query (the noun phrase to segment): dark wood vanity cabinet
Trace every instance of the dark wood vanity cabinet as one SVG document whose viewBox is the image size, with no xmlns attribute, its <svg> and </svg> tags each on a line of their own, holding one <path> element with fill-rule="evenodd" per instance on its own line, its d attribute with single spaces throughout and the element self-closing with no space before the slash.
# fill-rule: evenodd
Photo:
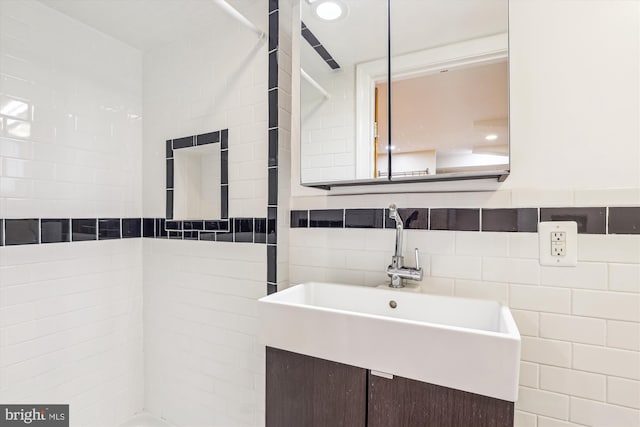
<svg viewBox="0 0 640 427">
<path fill-rule="evenodd" d="M 389 379 L 368 373 L 368 427 L 507 427 L 512 427 L 514 422 L 514 403 L 507 401 L 395 376 Z"/>
<path fill-rule="evenodd" d="M 273 348 L 267 346 L 266 359 L 266 427 L 366 427 L 367 370 L 339 363 Z"/>
<path fill-rule="evenodd" d="M 391 379 L 380 377 L 364 369 L 273 348 L 267 346 L 266 361 L 266 427 L 513 427 L 514 403 L 395 376 Z"/>
</svg>

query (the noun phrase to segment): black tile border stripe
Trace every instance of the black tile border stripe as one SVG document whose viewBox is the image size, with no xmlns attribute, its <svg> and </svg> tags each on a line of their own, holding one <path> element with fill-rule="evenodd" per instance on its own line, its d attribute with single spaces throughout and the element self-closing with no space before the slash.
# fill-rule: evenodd
<svg viewBox="0 0 640 427">
<path fill-rule="evenodd" d="M 542 208 L 399 208 L 400 214 L 405 224 L 405 229 L 449 231 L 496 232 L 514 232 L 537 233 L 539 221 L 578 221 L 578 234 L 611 235 L 615 234 L 630 235 L 640 234 L 640 207 L 560 207 Z M 290 228 L 369 228 L 388 229 L 395 228 L 395 221 L 389 219 L 388 208 L 348 208 L 346 209 L 290 210 Z M 377 221 L 382 216 L 382 225 Z"/>
<path fill-rule="evenodd" d="M 267 172 L 268 176 L 267 195 L 267 218 L 255 220 L 253 224 L 254 240 L 258 237 L 258 241 L 267 245 L 267 275 L 266 279 L 267 285 L 267 294 L 277 293 L 277 226 L 279 161 L 278 157 L 279 147 L 279 104 L 279 71 L 278 67 L 279 45 L 279 17 L 279 0 L 269 0 L 268 7 L 268 32 L 269 36 L 268 51 L 268 66 L 267 70 L 268 76 L 267 100 L 268 110 L 268 151 Z M 241 227 L 249 227 L 248 222 L 239 221 L 235 225 Z"/>
<path fill-rule="evenodd" d="M 341 67 L 319 40 L 313 33 L 306 25 L 305 23 L 301 21 L 301 35 L 318 54 L 327 64 L 332 70 L 340 69 Z"/>
<path fill-rule="evenodd" d="M 9 246 L 60 243 L 71 243 L 81 241 L 112 240 L 142 238 L 176 239 L 266 244 L 267 218 L 242 217 L 225 220 L 212 220 L 168 221 L 164 218 L 128 218 L 20 218 L 0 219 L 0 246 Z M 232 231 L 228 231 L 230 223 Z"/>
</svg>

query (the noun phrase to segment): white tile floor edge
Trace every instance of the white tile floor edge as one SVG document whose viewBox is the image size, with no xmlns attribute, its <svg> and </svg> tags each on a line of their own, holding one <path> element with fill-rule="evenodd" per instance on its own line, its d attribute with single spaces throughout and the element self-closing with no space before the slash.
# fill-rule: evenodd
<svg viewBox="0 0 640 427">
<path fill-rule="evenodd" d="M 159 419 L 147 412 L 143 412 L 137 414 L 133 417 L 118 427 L 174 427 L 174 425 L 167 422 L 167 421 Z"/>
</svg>

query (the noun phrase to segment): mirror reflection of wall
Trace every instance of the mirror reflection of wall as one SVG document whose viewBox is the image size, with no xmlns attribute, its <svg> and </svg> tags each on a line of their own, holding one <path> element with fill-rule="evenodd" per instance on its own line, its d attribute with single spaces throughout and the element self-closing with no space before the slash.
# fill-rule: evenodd
<svg viewBox="0 0 640 427">
<path fill-rule="evenodd" d="M 301 47 L 301 67 L 315 84 L 303 79 L 301 85 L 301 179 L 303 184 L 356 180 L 388 179 L 388 152 L 392 153 L 392 179 L 467 172 L 509 170 L 508 145 L 508 0 L 485 0 L 481 2 L 428 0 L 391 0 L 391 95 L 392 139 L 390 145 L 387 136 L 388 119 L 387 31 L 387 0 L 338 0 L 346 9 L 346 14 L 334 21 L 323 20 L 315 15 L 313 4 L 318 0 L 302 0 L 301 17 L 306 27 L 313 32 L 313 38 L 307 37 L 303 27 Z M 323 58 L 326 53 L 341 67 L 332 69 Z"/>
<path fill-rule="evenodd" d="M 179 220 L 208 219 L 221 219 L 221 186 L 220 171 L 221 159 L 220 144 L 208 144 L 204 145 L 174 150 L 174 214 L 173 219 Z"/>
<path fill-rule="evenodd" d="M 321 91 L 307 80 L 301 78 L 301 182 L 315 182 L 356 179 L 356 108 L 355 85 L 357 64 L 386 57 L 387 45 L 386 0 L 345 0 L 340 3 L 345 7 L 344 16 L 332 21 L 326 20 L 317 15 L 312 0 L 301 0 L 301 20 L 306 27 L 302 32 L 300 51 L 301 69 L 330 95 L 326 98 Z M 340 68 L 333 68 L 324 58 L 329 54 Z"/>
</svg>

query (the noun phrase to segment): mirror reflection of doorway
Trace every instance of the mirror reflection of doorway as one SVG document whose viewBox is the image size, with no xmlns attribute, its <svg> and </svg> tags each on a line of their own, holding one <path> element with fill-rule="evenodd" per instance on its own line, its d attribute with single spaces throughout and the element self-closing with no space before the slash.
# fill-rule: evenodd
<svg viewBox="0 0 640 427">
<path fill-rule="evenodd" d="M 446 68 L 431 73 L 394 80 L 392 94 L 393 124 L 390 146 L 387 133 L 388 123 L 386 102 L 379 103 L 386 98 L 388 82 L 376 83 L 375 95 L 377 133 L 376 156 L 376 171 L 379 176 L 387 176 L 386 166 L 381 161 L 381 154 L 390 151 L 392 159 L 392 177 L 412 177 L 445 173 L 465 172 L 470 169 L 477 170 L 506 167 L 508 162 L 508 63 L 506 58 L 494 62 L 475 64 L 450 69 Z"/>
</svg>

